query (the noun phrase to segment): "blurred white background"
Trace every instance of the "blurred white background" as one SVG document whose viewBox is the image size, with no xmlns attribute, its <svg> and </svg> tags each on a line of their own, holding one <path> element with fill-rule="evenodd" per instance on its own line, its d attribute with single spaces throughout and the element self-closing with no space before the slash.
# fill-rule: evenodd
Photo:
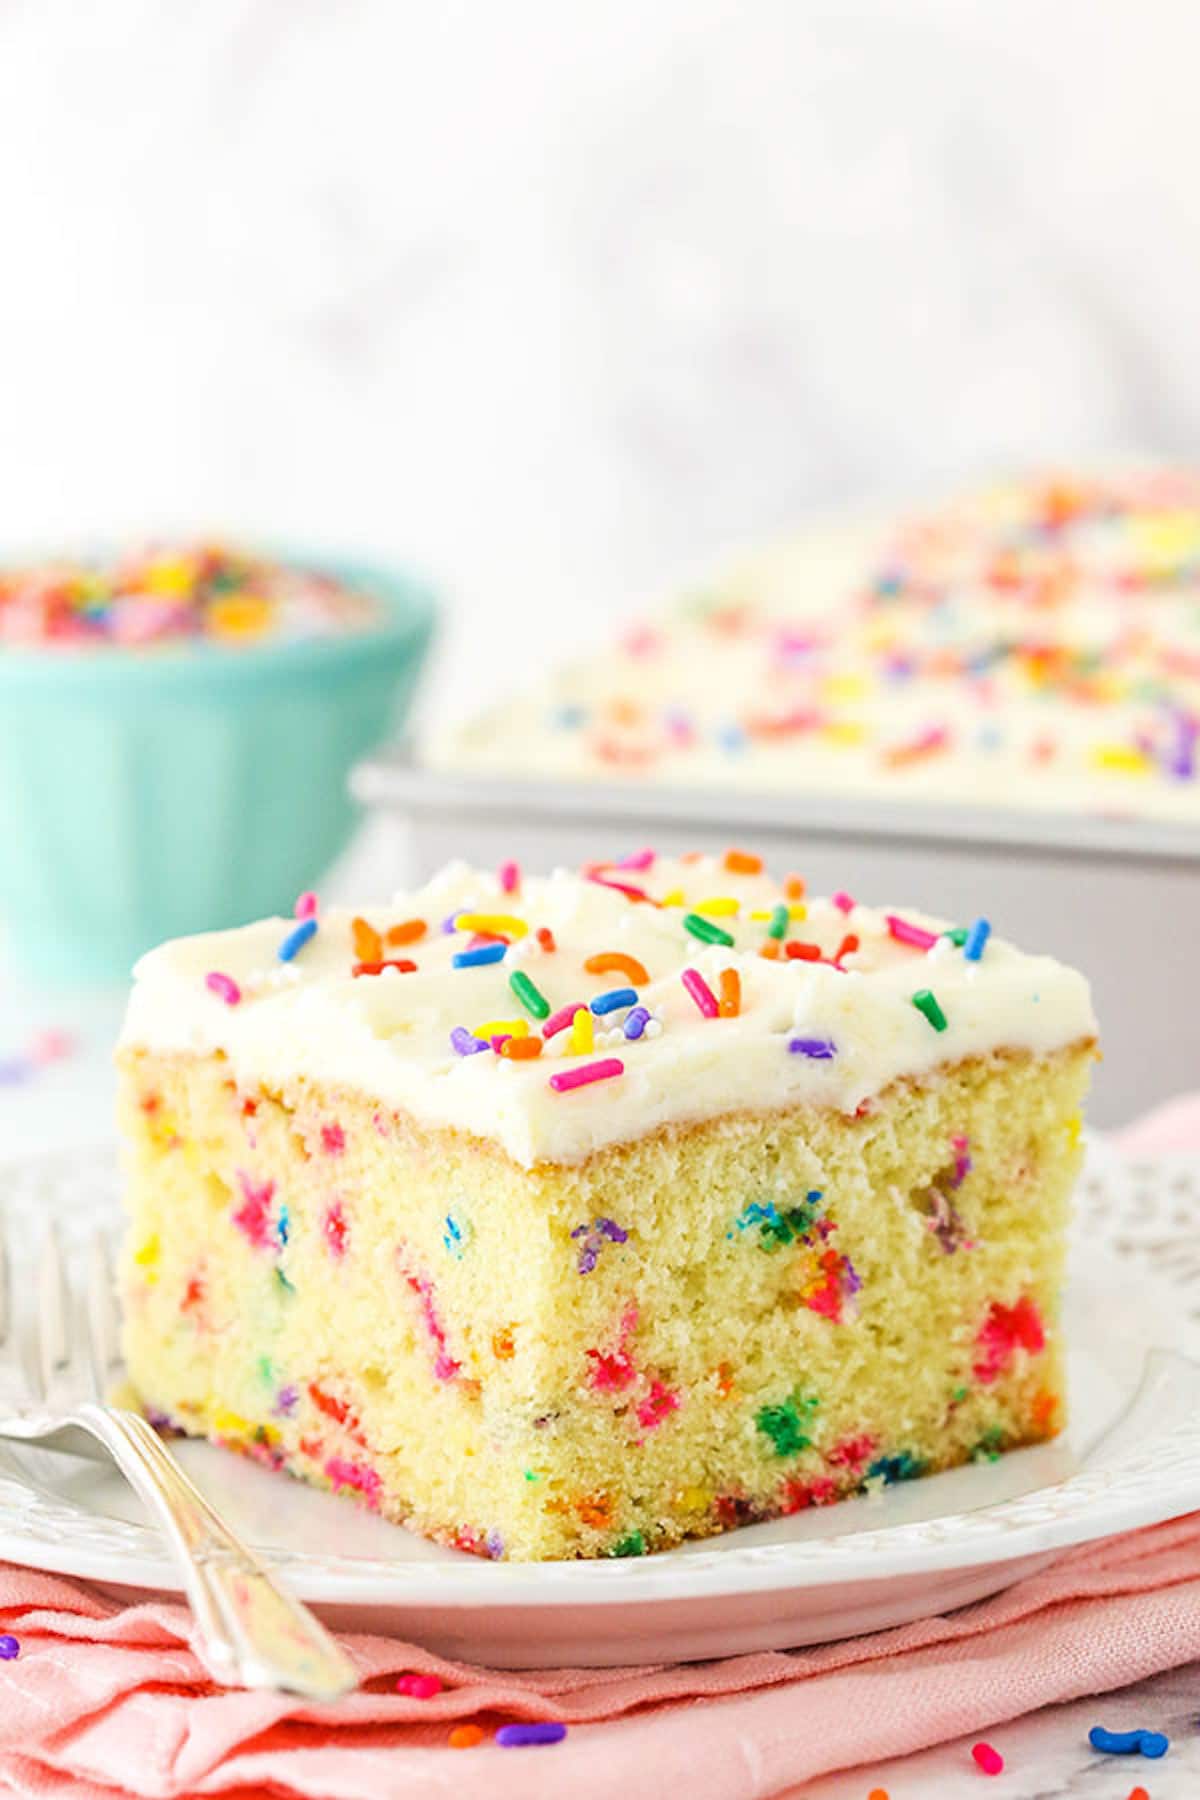
<svg viewBox="0 0 1200 1800">
<path fill-rule="evenodd" d="M 434 704 L 457 711 L 518 678 L 526 659 L 598 631 L 605 614 L 721 544 L 791 522 L 811 507 L 924 489 L 1001 463 L 1120 445 L 1189 453 L 1200 439 L 1200 207 L 1194 157 L 1200 9 L 1186 0 L 993 0 L 612 0 L 587 8 L 546 0 L 420 5 L 404 0 L 0 1 L 0 478 L 4 538 L 19 542 L 150 524 L 201 525 L 402 553 L 444 580 L 459 610 L 442 650 Z"/>
</svg>

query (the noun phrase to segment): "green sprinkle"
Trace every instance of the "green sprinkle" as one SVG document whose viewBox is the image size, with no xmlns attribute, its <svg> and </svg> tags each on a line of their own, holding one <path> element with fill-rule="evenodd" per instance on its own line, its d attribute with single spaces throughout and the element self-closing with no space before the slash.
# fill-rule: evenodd
<svg viewBox="0 0 1200 1800">
<path fill-rule="evenodd" d="M 706 943 L 728 947 L 733 947 L 735 942 L 733 936 L 722 928 L 696 913 L 686 913 L 682 922 L 686 930 L 694 937 Z"/>
<path fill-rule="evenodd" d="M 538 1020 L 544 1020 L 549 1016 L 551 1008 L 548 1001 L 528 975 L 520 970 L 514 970 L 509 977 L 509 986 L 514 995 L 533 1017 Z"/>
<path fill-rule="evenodd" d="M 776 1456 L 783 1457 L 797 1455 L 812 1444 L 804 1428 L 807 1423 L 807 1417 L 818 1405 L 816 1398 L 803 1398 L 797 1393 L 780 1404 L 764 1406 L 756 1415 L 755 1422 L 758 1429 L 771 1440 Z"/>
<path fill-rule="evenodd" d="M 609 1554 L 615 1557 L 640 1556 L 646 1554 L 646 1546 L 643 1534 L 639 1531 L 633 1531 L 619 1540 L 612 1547 Z"/>
<path fill-rule="evenodd" d="M 922 989 L 911 995 L 912 1003 L 922 1014 L 936 1031 L 941 1032 L 947 1029 L 947 1019 L 932 990 Z"/>
<path fill-rule="evenodd" d="M 274 1269 L 274 1275 L 277 1282 L 285 1292 L 292 1293 L 296 1292 L 294 1286 L 285 1274 L 280 1266 L 276 1265 Z"/>
<path fill-rule="evenodd" d="M 257 1359 L 257 1370 L 260 1378 L 264 1384 L 273 1387 L 277 1385 L 274 1367 L 270 1357 L 265 1355 Z"/>
<path fill-rule="evenodd" d="M 786 935 L 790 919 L 790 912 L 788 906 L 784 904 L 779 904 L 774 908 L 767 929 L 768 937 L 781 941 Z"/>
<path fill-rule="evenodd" d="M 525 1469 L 523 1473 L 525 1481 L 530 1482 L 535 1482 L 541 1479 L 540 1473 L 533 1469 Z"/>
<path fill-rule="evenodd" d="M 956 1404 L 960 1404 L 968 1398 L 969 1389 L 965 1386 L 960 1386 L 953 1392 L 952 1399 Z"/>
<path fill-rule="evenodd" d="M 948 940 L 958 948 L 962 948 L 965 943 L 968 934 L 966 928 L 959 927 L 948 930 L 942 933 L 942 937 Z"/>
<path fill-rule="evenodd" d="M 987 1430 L 970 1451 L 971 1462 L 994 1461 L 999 1460 L 1005 1443 L 1005 1435 L 1003 1429 L 997 1426 Z"/>
</svg>

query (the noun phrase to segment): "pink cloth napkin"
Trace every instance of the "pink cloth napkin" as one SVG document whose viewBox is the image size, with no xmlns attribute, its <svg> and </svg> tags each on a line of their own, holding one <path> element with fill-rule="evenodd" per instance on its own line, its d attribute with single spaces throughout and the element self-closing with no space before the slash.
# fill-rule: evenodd
<svg viewBox="0 0 1200 1800">
<path fill-rule="evenodd" d="M 1200 1657 L 1200 1519 L 1200 1514 L 1076 1550 L 1003 1594 L 946 1616 L 808 1651 L 748 1655 L 706 1664 L 508 1674 L 443 1660 L 409 1644 L 371 1636 L 344 1639 L 363 1677 L 363 1690 L 331 1707 L 213 1688 L 190 1647 L 188 1614 L 173 1602 L 120 1607 L 70 1580 L 0 1564 L 0 1629 L 21 1638 L 20 1658 L 0 1663 L 0 1783 L 19 1795 L 89 1799 L 270 1795 L 318 1800 L 396 1800 L 443 1794 L 462 1800 L 677 1800 L 767 1800 L 829 1771 L 906 1753 L 964 1733 L 987 1731 L 1003 1745 L 1002 1723 L 1040 1706 L 1108 1691 Z M 1167 1107 L 1117 1141 L 1134 1153 L 1200 1144 L 1199 1097 Z M 494 1728 L 507 1720 L 564 1720 L 569 1736 L 553 1747 L 507 1750 L 491 1741 Z M 426 1701 L 395 1694 L 395 1677 L 406 1672 L 437 1674 L 444 1690 Z M 489 1736 L 471 1750 L 449 1749 L 448 1731 L 463 1721 L 477 1721 Z"/>
</svg>

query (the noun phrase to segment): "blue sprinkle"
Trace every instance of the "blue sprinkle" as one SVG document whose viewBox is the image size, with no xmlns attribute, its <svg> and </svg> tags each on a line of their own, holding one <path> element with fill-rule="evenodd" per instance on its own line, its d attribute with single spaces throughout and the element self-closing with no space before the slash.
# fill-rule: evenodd
<svg viewBox="0 0 1200 1800">
<path fill-rule="evenodd" d="M 1165 1755 L 1170 1745 L 1170 1740 L 1165 1734 L 1149 1731 L 1143 1731 L 1140 1735 L 1140 1751 L 1143 1757 L 1157 1760 Z"/>
<path fill-rule="evenodd" d="M 975 920 L 968 930 L 963 947 L 964 959 L 977 963 L 981 958 L 991 932 L 991 927 L 988 919 L 980 918 Z"/>
<path fill-rule="evenodd" d="M 592 999 L 590 1009 L 594 1014 L 604 1015 L 623 1007 L 633 1007 L 637 1002 L 638 996 L 634 988 L 627 987 L 610 990 Z"/>
<path fill-rule="evenodd" d="M 279 961 L 285 963 L 291 962 L 302 948 L 313 938 L 318 928 L 317 918 L 311 917 L 299 922 L 290 930 L 278 947 L 277 956 Z"/>
<path fill-rule="evenodd" d="M 560 707 L 551 715 L 554 725 L 561 729 L 571 730 L 579 728 L 585 724 L 587 719 L 587 711 L 583 706 L 576 704 L 568 704 Z"/>
<path fill-rule="evenodd" d="M 19 1656 L 20 1646 L 18 1638 L 10 1634 L 0 1634 L 0 1660 L 13 1660 Z"/>
<path fill-rule="evenodd" d="M 788 1047 L 790 1053 L 801 1055 L 813 1060 L 832 1060 L 836 1054 L 836 1047 L 831 1040 L 797 1037 L 789 1040 Z"/>
<path fill-rule="evenodd" d="M 626 1017 L 623 1028 L 626 1039 L 633 1040 L 640 1038 L 643 1034 L 651 1016 L 647 1008 L 641 1005 L 635 1005 Z"/>
<path fill-rule="evenodd" d="M 497 963 L 504 958 L 509 945 L 503 943 L 483 945 L 478 948 L 457 953 L 452 957 L 452 965 L 456 968 L 474 967 Z"/>
<path fill-rule="evenodd" d="M 465 1246 L 465 1236 L 464 1227 L 449 1213 L 444 1220 L 445 1229 L 443 1236 L 444 1247 L 457 1261 L 462 1259 Z"/>
<path fill-rule="evenodd" d="M 280 1210 L 276 1228 L 277 1239 L 281 1248 L 287 1246 L 290 1227 L 290 1217 L 288 1208 L 285 1204 Z"/>
<path fill-rule="evenodd" d="M 495 1742 L 502 1747 L 518 1747 L 556 1744 L 567 1736 L 567 1726 L 560 1722 L 536 1722 L 532 1723 L 516 1723 L 503 1726 L 496 1733 Z"/>
<path fill-rule="evenodd" d="M 468 1056 L 484 1051 L 489 1047 L 486 1042 L 476 1037 L 469 1030 L 457 1025 L 450 1033 L 450 1044 L 459 1056 Z"/>
<path fill-rule="evenodd" d="M 1134 1730 L 1126 1732 L 1111 1732 L 1100 1726 L 1094 1726 L 1089 1732 L 1089 1742 L 1094 1749 L 1109 1754 L 1136 1754 L 1141 1752 L 1145 1736 L 1154 1734 L 1147 1734 L 1141 1730 Z M 1152 1755 L 1161 1755 L 1162 1751 L 1151 1751 Z"/>
<path fill-rule="evenodd" d="M 716 740 L 720 748 L 731 754 L 735 754 L 743 750 L 747 742 L 747 733 L 735 723 L 721 727 L 716 733 Z"/>
</svg>

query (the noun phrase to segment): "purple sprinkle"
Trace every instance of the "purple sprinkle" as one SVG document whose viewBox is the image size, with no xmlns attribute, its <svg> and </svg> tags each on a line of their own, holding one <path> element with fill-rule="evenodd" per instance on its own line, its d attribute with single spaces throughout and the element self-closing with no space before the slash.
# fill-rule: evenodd
<svg viewBox="0 0 1200 1800">
<path fill-rule="evenodd" d="M 803 1056 L 813 1060 L 832 1060 L 836 1054 L 836 1047 L 830 1040 L 797 1037 L 789 1040 L 788 1046 L 789 1052 Z"/>
<path fill-rule="evenodd" d="M 457 1026 L 450 1032 L 450 1044 L 459 1056 L 468 1056 L 486 1050 L 488 1045 L 462 1026 Z"/>
<path fill-rule="evenodd" d="M 640 1004 L 632 1007 L 625 1020 L 623 1028 L 626 1039 L 633 1040 L 642 1037 L 651 1015 L 648 1009 Z"/>
<path fill-rule="evenodd" d="M 32 1072 L 31 1064 L 19 1056 L 0 1060 L 0 1085 L 6 1086 L 19 1084 L 29 1079 Z"/>
<path fill-rule="evenodd" d="M 494 1529 L 487 1534 L 485 1541 L 485 1546 L 489 1557 L 494 1560 L 500 1560 L 504 1554 L 504 1542 L 500 1533 Z"/>
<path fill-rule="evenodd" d="M 18 1638 L 10 1634 L 0 1634 L 0 1660 L 14 1660 L 20 1655 L 20 1643 Z"/>
<path fill-rule="evenodd" d="M 555 1744 L 560 1742 L 567 1736 L 567 1726 L 560 1722 L 509 1723 L 496 1732 L 495 1742 L 502 1747 L 517 1747 Z"/>
<path fill-rule="evenodd" d="M 298 1388 L 293 1384 L 288 1384 L 278 1390 L 273 1410 L 274 1416 L 285 1416 L 291 1413 L 298 1403 Z"/>
<path fill-rule="evenodd" d="M 591 1273 L 597 1265 L 599 1252 L 605 1240 L 622 1245 L 628 1241 L 628 1232 L 610 1218 L 602 1217 L 593 1221 L 591 1225 L 585 1223 L 573 1229 L 570 1235 L 572 1239 L 585 1238 L 577 1263 L 578 1273 L 583 1274 Z"/>
</svg>

